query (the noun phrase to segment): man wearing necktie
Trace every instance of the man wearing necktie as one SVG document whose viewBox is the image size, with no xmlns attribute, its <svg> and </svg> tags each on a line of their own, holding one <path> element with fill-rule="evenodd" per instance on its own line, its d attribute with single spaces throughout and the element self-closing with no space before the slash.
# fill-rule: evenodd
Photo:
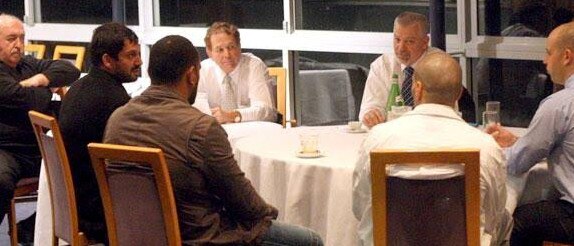
<svg viewBox="0 0 574 246">
<path fill-rule="evenodd" d="M 384 110 L 391 85 L 391 79 L 393 74 L 399 75 L 399 84 L 401 87 L 401 94 L 405 101 L 405 105 L 413 106 L 413 101 L 411 93 L 412 75 L 418 62 L 424 55 L 442 51 L 439 49 L 428 46 L 430 40 L 428 35 L 429 25 L 426 17 L 422 14 L 410 12 L 404 12 L 395 18 L 394 25 L 394 54 L 383 54 L 371 64 L 370 71 L 366 83 L 360 110 L 359 118 L 368 128 L 385 121 L 385 115 Z"/>
<path fill-rule="evenodd" d="M 207 53 L 210 58 L 201 62 L 200 79 L 198 92 L 207 94 L 208 102 L 212 115 L 221 123 L 228 123 L 248 121 L 275 121 L 276 111 L 273 105 L 268 85 L 270 78 L 267 72 L 267 68 L 261 59 L 249 53 L 241 53 L 240 35 L 236 25 L 224 22 L 216 22 L 208 29 L 205 39 Z"/>
</svg>

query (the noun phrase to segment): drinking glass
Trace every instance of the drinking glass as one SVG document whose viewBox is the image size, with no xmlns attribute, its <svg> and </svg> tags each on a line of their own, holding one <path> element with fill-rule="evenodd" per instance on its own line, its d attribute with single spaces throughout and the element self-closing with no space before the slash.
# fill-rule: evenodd
<svg viewBox="0 0 574 246">
<path fill-rule="evenodd" d="M 487 101 L 485 111 L 493 111 L 498 113 L 499 115 L 500 113 L 500 101 Z"/>
<path fill-rule="evenodd" d="M 484 111 L 483 114 L 483 126 L 485 130 L 489 126 L 501 124 L 500 123 L 500 117 L 498 112 L 494 111 Z"/>
<path fill-rule="evenodd" d="M 305 153 L 314 153 L 318 152 L 318 134 L 314 133 L 304 133 L 300 134 L 300 140 L 301 148 L 300 152 Z"/>
</svg>

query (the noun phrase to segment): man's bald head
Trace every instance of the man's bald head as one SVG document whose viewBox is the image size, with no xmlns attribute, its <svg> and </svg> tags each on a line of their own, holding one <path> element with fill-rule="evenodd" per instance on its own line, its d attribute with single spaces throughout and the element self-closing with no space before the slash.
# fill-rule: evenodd
<svg viewBox="0 0 574 246">
<path fill-rule="evenodd" d="M 413 87 L 415 96 L 415 102 L 417 105 L 423 103 L 430 103 L 441 104 L 450 106 L 454 106 L 461 94 L 462 89 L 462 85 L 461 81 L 462 77 L 462 72 L 460 66 L 457 61 L 448 54 L 443 52 L 438 52 L 424 56 L 417 65 L 414 74 L 415 82 Z"/>
</svg>

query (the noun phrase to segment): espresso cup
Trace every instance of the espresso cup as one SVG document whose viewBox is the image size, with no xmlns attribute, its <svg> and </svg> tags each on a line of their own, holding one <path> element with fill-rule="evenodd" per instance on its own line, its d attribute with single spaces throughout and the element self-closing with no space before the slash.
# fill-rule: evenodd
<svg viewBox="0 0 574 246">
<path fill-rule="evenodd" d="M 349 130 L 356 131 L 360 130 L 362 126 L 362 123 L 359 121 L 350 121 L 349 120 L 348 125 Z"/>
</svg>

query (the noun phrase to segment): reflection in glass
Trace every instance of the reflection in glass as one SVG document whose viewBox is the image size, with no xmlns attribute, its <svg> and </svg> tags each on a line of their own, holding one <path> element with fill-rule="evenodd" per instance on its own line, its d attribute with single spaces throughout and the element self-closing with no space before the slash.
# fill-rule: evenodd
<svg viewBox="0 0 574 246">
<path fill-rule="evenodd" d="M 42 23 L 66 23 L 89 24 L 101 24 L 112 21 L 112 1 L 88 0 L 41 0 L 41 7 Z M 138 25 L 138 6 L 137 1 L 125 1 L 126 15 L 126 24 L 131 25 Z"/>
<path fill-rule="evenodd" d="M 265 29 L 282 29 L 283 15 L 283 0 L 265 0 L 251 1 L 229 0 L 211 0 L 207 1 L 199 0 L 159 0 L 160 26 L 183 26 L 206 27 L 217 21 L 225 21 L 230 22 L 236 25 L 240 28 Z"/>
<path fill-rule="evenodd" d="M 494 36 L 546 37 L 552 29 L 561 24 L 571 21 L 574 16 L 574 1 L 557 1 L 535 0 L 522 0 L 518 1 L 500 0 L 478 0 L 478 34 Z"/>
<path fill-rule="evenodd" d="M 546 72 L 542 61 L 495 59 L 480 58 L 478 59 L 473 59 L 473 83 L 478 83 L 478 102 L 479 108 L 478 113 L 485 110 L 484 106 L 487 101 L 500 101 L 500 111 L 501 123 L 506 126 L 527 127 L 531 120 L 541 100 L 551 94 L 553 89 L 552 82 Z"/>
<path fill-rule="evenodd" d="M 307 0 L 302 0 L 302 26 L 298 26 L 297 29 L 316 30 L 366 31 L 371 32 L 392 32 L 394 19 L 400 13 L 406 11 L 411 11 L 420 13 L 428 16 L 428 0 L 392 1 L 377 0 L 371 1 L 353 1 L 333 0 L 329 1 Z M 457 34 L 457 8 L 455 0 L 445 0 L 445 10 L 446 34 Z"/>
</svg>

